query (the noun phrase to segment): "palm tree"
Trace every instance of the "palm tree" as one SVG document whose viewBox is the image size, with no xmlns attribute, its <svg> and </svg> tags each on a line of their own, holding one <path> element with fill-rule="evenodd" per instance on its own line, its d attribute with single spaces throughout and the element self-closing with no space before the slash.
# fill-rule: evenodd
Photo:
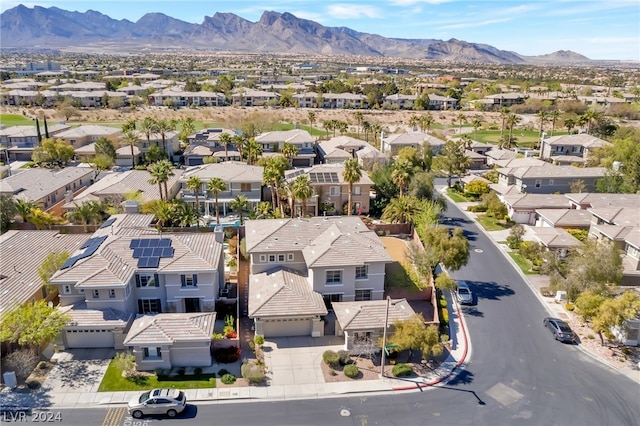
<svg viewBox="0 0 640 426">
<path fill-rule="evenodd" d="M 88 233 L 88 225 L 91 223 L 95 223 L 102 218 L 102 211 L 100 203 L 93 201 L 88 201 L 79 205 L 74 203 L 75 209 L 65 214 L 68 219 L 74 222 L 80 222 L 83 226 L 84 233 Z"/>
<path fill-rule="evenodd" d="M 349 158 L 344 164 L 343 178 L 345 182 L 347 182 L 349 186 L 348 201 L 348 215 L 351 215 L 353 203 L 352 205 L 353 184 L 359 182 L 362 177 L 362 172 L 360 166 L 357 159 L 353 158 Z"/>
<path fill-rule="evenodd" d="M 150 146 L 150 137 L 152 133 L 156 133 L 158 131 L 158 127 L 157 122 L 153 118 L 148 116 L 144 118 L 140 126 L 140 130 L 145 134 L 147 141 L 147 147 Z"/>
<path fill-rule="evenodd" d="M 368 136 L 371 130 L 371 124 L 367 121 L 366 120 L 362 122 L 362 126 L 365 137 L 365 141 L 368 143 Z"/>
<path fill-rule="evenodd" d="M 191 117 L 187 117 L 181 121 L 181 125 L 180 138 L 185 145 L 188 145 L 188 136 L 195 132 L 195 120 Z"/>
<path fill-rule="evenodd" d="M 544 129 L 543 130 L 544 124 L 549 118 L 549 113 L 546 111 L 542 110 L 538 112 L 537 116 L 539 119 L 540 124 L 540 128 L 539 133 L 540 133 L 540 137 L 542 137 Z"/>
<path fill-rule="evenodd" d="M 199 219 L 198 215 L 196 211 L 192 205 L 185 203 L 180 200 L 172 204 L 172 221 L 175 220 L 179 223 L 181 227 L 189 227 L 195 222 Z"/>
<path fill-rule="evenodd" d="M 551 132 L 551 136 L 553 136 L 553 135 L 555 128 L 556 123 L 559 118 L 561 114 L 561 113 L 558 109 L 550 111 L 549 116 L 551 120 L 552 126 Z"/>
<path fill-rule="evenodd" d="M 252 165 L 257 158 L 261 155 L 263 150 L 261 145 L 253 138 L 254 137 L 250 138 L 245 147 L 245 149 L 247 156 L 247 164 Z"/>
<path fill-rule="evenodd" d="M 310 125 L 311 130 L 313 130 L 314 124 L 316 119 L 316 115 L 315 112 L 311 111 L 309 111 L 308 114 L 308 118 Z"/>
<path fill-rule="evenodd" d="M 284 171 L 290 166 L 288 161 L 282 156 L 264 158 L 263 180 L 263 184 L 270 187 L 271 191 L 273 212 L 275 212 L 277 207 L 276 205 L 277 199 L 279 202 L 279 187 L 284 178 Z M 278 203 L 281 215 L 284 215 L 282 203 Z"/>
<path fill-rule="evenodd" d="M 271 203 L 267 202 L 259 202 L 255 209 L 256 217 L 256 219 L 264 219 L 269 217 L 272 210 L 271 207 Z"/>
<path fill-rule="evenodd" d="M 173 170 L 173 166 L 171 162 L 167 160 L 163 160 L 159 162 L 158 161 L 157 165 L 160 169 L 159 175 L 160 181 L 163 185 L 165 194 L 165 199 L 169 202 L 168 186 L 167 182 L 170 178 L 170 177 L 174 176 Z"/>
<path fill-rule="evenodd" d="M 221 133 L 220 136 L 219 141 L 220 145 L 224 146 L 225 152 L 225 161 L 229 161 L 228 152 L 228 145 L 232 143 L 232 137 L 230 134 L 226 133 Z"/>
<path fill-rule="evenodd" d="M 425 114 L 427 115 L 422 115 L 419 120 L 421 131 L 425 131 L 425 129 L 427 134 L 428 134 L 432 125 L 434 121 L 434 120 L 433 116 L 429 113 Z"/>
<path fill-rule="evenodd" d="M 418 214 L 419 214 L 419 209 L 414 197 L 401 196 L 397 198 L 392 198 L 385 208 L 381 217 L 384 221 L 392 223 L 405 223 L 414 224 Z"/>
<path fill-rule="evenodd" d="M 186 187 L 188 191 L 193 191 L 195 198 L 195 207 L 199 217 L 200 216 L 199 197 L 199 193 L 202 187 L 203 182 L 198 176 L 194 175 L 189 178 L 186 183 Z"/>
<path fill-rule="evenodd" d="M 207 187 L 207 192 L 213 194 L 215 198 L 216 221 L 217 225 L 220 225 L 219 210 L 219 204 L 218 197 L 220 193 L 226 191 L 226 184 L 221 178 L 215 177 L 208 182 Z"/>
<path fill-rule="evenodd" d="M 122 126 L 122 131 L 124 132 L 128 130 L 136 130 L 136 120 L 134 119 L 129 119 L 131 120 L 127 120 Z"/>
<path fill-rule="evenodd" d="M 592 127 L 593 123 L 599 119 L 601 115 L 601 113 L 593 109 L 588 109 L 584 114 L 585 119 L 586 117 L 587 123 L 587 134 L 591 134 Z"/>
<path fill-rule="evenodd" d="M 289 162 L 290 167 L 292 167 L 293 158 L 297 156 L 299 152 L 298 148 L 294 145 L 288 142 L 285 142 L 282 149 L 282 153 L 284 156 Z"/>
<path fill-rule="evenodd" d="M 177 123 L 173 120 L 161 119 L 156 122 L 156 128 L 157 132 L 161 135 L 162 143 L 162 148 L 167 154 L 170 162 L 172 153 L 167 149 L 166 144 L 166 134 L 171 131 L 174 131 Z"/>
<path fill-rule="evenodd" d="M 162 183 L 163 169 L 158 163 L 155 163 L 149 166 L 148 165 L 148 170 L 151 175 L 151 179 L 147 180 L 149 184 L 153 185 L 157 184 L 158 186 L 161 201 L 164 200 Z"/>
<path fill-rule="evenodd" d="M 31 213 L 34 209 L 38 208 L 38 204 L 32 200 L 24 199 L 16 199 L 15 204 L 16 209 L 18 214 L 21 218 L 24 223 L 26 223 Z"/>
<path fill-rule="evenodd" d="M 377 138 L 379 133 L 380 135 L 382 131 L 382 127 L 378 124 L 376 123 L 371 126 L 371 132 L 373 133 L 374 139 L 374 146 L 377 147 L 378 147 L 378 142 Z"/>
<path fill-rule="evenodd" d="M 459 113 L 456 118 L 459 124 L 459 130 L 458 134 L 462 134 L 461 133 L 462 124 L 465 122 L 466 118 L 464 114 L 463 113 Z"/>
<path fill-rule="evenodd" d="M 241 227 L 244 223 L 243 218 L 243 211 L 249 207 L 249 202 L 245 195 L 239 193 L 231 203 L 230 208 L 238 213 Z"/>
<path fill-rule="evenodd" d="M 510 111 L 508 107 L 504 107 L 499 110 L 499 111 L 502 122 L 501 126 L 500 139 L 501 140 L 502 140 L 505 128 L 505 126 L 506 120 L 510 113 Z"/>
<path fill-rule="evenodd" d="M 476 118 L 472 121 L 472 126 L 474 130 L 476 141 L 478 138 L 478 129 L 482 127 L 482 123 L 480 119 Z"/>
<path fill-rule="evenodd" d="M 134 145 L 137 145 L 140 141 L 135 131 L 129 128 L 121 133 L 121 138 L 123 143 L 129 145 L 132 159 L 132 168 L 135 168 L 135 162 Z"/>
<path fill-rule="evenodd" d="M 360 127 L 362 123 L 363 119 L 363 113 L 360 111 L 358 111 L 354 113 L 354 118 L 356 119 L 357 125 L 357 131 L 358 139 L 360 136 Z"/>
<path fill-rule="evenodd" d="M 400 198 L 404 195 L 404 190 L 413 174 L 413 166 L 409 160 L 404 159 L 400 159 L 394 164 L 392 173 L 391 174 L 391 179 L 394 184 L 398 186 Z"/>
<path fill-rule="evenodd" d="M 169 221 L 171 221 L 174 215 L 174 204 L 165 200 L 163 201 L 156 200 L 155 202 L 147 203 L 148 205 L 146 208 L 152 213 L 153 213 L 157 221 L 159 226 L 163 227 L 166 226 Z M 196 220 L 199 216 L 196 211 Z"/>
<path fill-rule="evenodd" d="M 236 148 L 239 152 L 240 158 L 242 160 L 244 154 L 244 150 L 246 146 L 248 141 L 244 134 L 242 135 L 234 135 L 232 138 L 232 143 Z"/>
<path fill-rule="evenodd" d="M 582 114 L 583 115 L 578 116 L 577 121 L 577 125 L 581 128 L 579 129 L 584 130 L 584 126 L 588 123 L 588 119 L 587 119 L 586 115 Z"/>
<path fill-rule="evenodd" d="M 408 123 L 412 130 L 417 126 L 420 120 L 418 116 L 414 114 L 409 119 Z"/>
<path fill-rule="evenodd" d="M 307 213 L 307 200 L 313 196 L 313 187 L 310 179 L 305 175 L 300 175 L 293 181 L 292 186 L 292 191 L 296 199 L 300 199 L 302 204 L 302 208 L 301 217 L 304 217 Z M 293 209 L 295 211 L 295 204 Z M 293 211 L 292 216 L 293 218 Z"/>
<path fill-rule="evenodd" d="M 576 124 L 576 121 L 572 118 L 568 117 L 570 118 L 566 118 L 563 123 L 564 125 L 564 127 L 566 127 L 569 134 L 571 134 L 572 129 L 575 128 Z"/>
<path fill-rule="evenodd" d="M 514 142 L 513 135 L 513 129 L 515 125 L 519 123 L 521 119 L 518 115 L 514 114 L 509 114 L 506 121 L 509 130 L 508 137 L 506 144 L 507 149 L 509 149 L 513 143 Z"/>
</svg>

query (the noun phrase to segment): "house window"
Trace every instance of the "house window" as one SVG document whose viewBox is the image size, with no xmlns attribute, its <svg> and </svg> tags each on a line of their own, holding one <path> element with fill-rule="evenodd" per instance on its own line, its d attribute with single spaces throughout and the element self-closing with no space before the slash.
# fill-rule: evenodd
<svg viewBox="0 0 640 426">
<path fill-rule="evenodd" d="M 294 254 L 292 253 L 287 253 L 287 261 L 293 261 L 294 259 Z"/>
<path fill-rule="evenodd" d="M 536 180 L 535 183 L 535 187 L 537 188 L 541 187 L 541 182 L 543 181 L 539 180 Z"/>
<path fill-rule="evenodd" d="M 358 343 L 362 344 L 363 343 L 370 342 L 371 340 L 371 332 L 354 332 L 353 337 L 354 343 Z"/>
<path fill-rule="evenodd" d="M 359 195 L 357 196 L 361 195 L 361 187 L 359 186 L 354 186 L 353 189 L 353 195 Z"/>
<path fill-rule="evenodd" d="M 355 301 L 370 301 L 371 299 L 371 290 L 355 290 Z"/>
<path fill-rule="evenodd" d="M 260 257 L 259 258 L 261 263 L 265 263 L 267 260 L 267 259 L 266 255 L 260 255 Z"/>
<path fill-rule="evenodd" d="M 330 196 L 339 196 L 340 194 L 340 187 L 336 186 L 332 186 L 331 188 L 330 186 Z"/>
<path fill-rule="evenodd" d="M 326 272 L 326 285 L 337 285 L 342 284 L 342 271 L 340 270 L 329 270 L 327 271 Z"/>
<path fill-rule="evenodd" d="M 270 255 L 269 256 L 269 262 L 272 263 L 276 261 L 276 255 L 274 254 Z"/>
<path fill-rule="evenodd" d="M 71 285 L 66 284 L 66 285 L 63 286 L 63 294 L 71 294 Z"/>
<path fill-rule="evenodd" d="M 100 295 L 99 290 L 95 289 L 93 291 L 93 297 L 94 299 L 99 298 L 100 298 Z"/>
<path fill-rule="evenodd" d="M 128 284 L 125 288 L 125 299 L 128 299 L 130 295 L 131 289 L 130 291 L 130 287 Z"/>
<path fill-rule="evenodd" d="M 357 266 L 355 271 L 356 279 L 367 279 L 368 277 L 368 265 L 364 265 L 362 266 Z"/>
<path fill-rule="evenodd" d="M 144 355 L 144 359 L 156 359 L 161 358 L 161 349 L 162 348 L 158 347 L 145 348 L 147 347 L 143 348 Z"/>
<path fill-rule="evenodd" d="M 251 190 L 251 184 L 249 183 L 241 183 L 241 192 L 250 192 Z"/>
<path fill-rule="evenodd" d="M 138 299 L 138 313 L 142 314 L 161 313 L 161 308 L 160 299 Z"/>
<path fill-rule="evenodd" d="M 140 287 L 158 287 L 159 285 L 155 275 L 139 275 L 137 278 L 137 286 Z"/>
<path fill-rule="evenodd" d="M 549 179 L 549 183 L 547 183 L 551 186 L 554 185 L 554 181 L 553 179 Z"/>
<path fill-rule="evenodd" d="M 186 275 L 181 275 L 181 279 L 182 287 L 197 287 L 197 275 L 195 274 L 184 274 Z"/>
<path fill-rule="evenodd" d="M 278 254 L 278 262 L 284 262 L 285 260 L 285 254 Z"/>
<path fill-rule="evenodd" d="M 115 289 L 109 289 L 109 298 L 115 298 L 116 296 L 116 294 Z"/>
</svg>

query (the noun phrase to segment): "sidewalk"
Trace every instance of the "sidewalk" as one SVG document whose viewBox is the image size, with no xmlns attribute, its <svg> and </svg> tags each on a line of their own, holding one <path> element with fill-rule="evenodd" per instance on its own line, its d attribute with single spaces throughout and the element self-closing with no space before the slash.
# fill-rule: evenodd
<svg viewBox="0 0 640 426">
<path fill-rule="evenodd" d="M 388 377 L 384 377 L 377 380 L 358 380 L 328 383 L 297 383 L 240 387 L 228 387 L 184 390 L 189 402 L 217 402 L 270 401 L 337 397 L 347 394 L 378 393 L 418 389 L 435 385 L 455 375 L 470 353 L 466 331 L 466 325 L 456 303 L 452 301 L 451 294 L 447 294 L 452 343 L 448 358 L 426 376 L 399 379 Z M 42 388 L 33 393 L 23 393 L 6 388 L 0 394 L 0 408 L 16 410 L 77 408 L 101 405 L 105 406 L 126 404 L 132 397 L 140 395 L 140 391 L 113 392 L 96 392 L 102 375 L 93 382 L 75 386 L 51 387 L 47 378 Z M 306 356 L 302 353 L 296 356 Z M 318 364 L 315 369 L 321 369 Z"/>
</svg>

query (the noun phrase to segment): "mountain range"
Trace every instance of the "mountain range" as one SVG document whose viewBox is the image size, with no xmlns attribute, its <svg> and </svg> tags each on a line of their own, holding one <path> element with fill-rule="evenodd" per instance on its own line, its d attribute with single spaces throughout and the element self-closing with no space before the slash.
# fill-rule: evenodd
<svg viewBox="0 0 640 426">
<path fill-rule="evenodd" d="M 387 38 L 379 35 L 359 32 L 345 27 L 327 27 L 313 21 L 299 18 L 289 13 L 265 11 L 258 22 L 251 22 L 232 13 L 216 13 L 212 16 L 205 16 L 201 24 L 188 23 L 160 13 L 147 13 L 135 23 L 125 19 L 117 20 L 93 10 L 83 12 L 69 11 L 54 7 L 45 8 L 37 6 L 30 8 L 20 5 L 1 13 L 0 18 L 0 37 L 3 49 L 51 49 L 73 51 L 118 53 L 163 50 L 228 51 L 254 53 L 281 53 L 339 55 L 357 55 L 396 58 L 427 59 L 440 61 L 509 64 L 541 63 L 556 64 L 585 63 L 591 59 L 571 51 L 561 51 L 539 56 L 524 56 L 514 52 L 501 50 L 489 45 L 457 40 Z"/>
</svg>

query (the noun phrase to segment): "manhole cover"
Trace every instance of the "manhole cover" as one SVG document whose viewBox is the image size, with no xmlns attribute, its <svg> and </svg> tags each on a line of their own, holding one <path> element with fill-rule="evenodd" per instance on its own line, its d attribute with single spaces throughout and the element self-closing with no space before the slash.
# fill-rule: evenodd
<svg viewBox="0 0 640 426">
<path fill-rule="evenodd" d="M 343 417 L 347 417 L 350 416 L 350 411 L 347 409 L 341 409 L 340 411 L 340 415 Z"/>
<path fill-rule="evenodd" d="M 474 249 L 474 252 L 479 253 L 483 253 L 483 250 L 481 249 Z"/>
</svg>

